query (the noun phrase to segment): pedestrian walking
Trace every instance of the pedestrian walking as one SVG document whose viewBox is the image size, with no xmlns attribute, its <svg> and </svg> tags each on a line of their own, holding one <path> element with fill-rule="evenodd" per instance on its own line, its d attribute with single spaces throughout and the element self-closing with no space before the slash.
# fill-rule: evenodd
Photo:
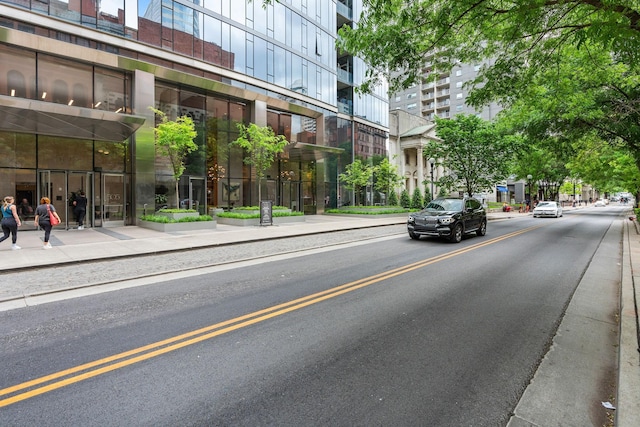
<svg viewBox="0 0 640 427">
<path fill-rule="evenodd" d="M 80 191 L 78 195 L 73 202 L 74 208 L 74 214 L 76 218 L 78 225 L 78 230 L 84 230 L 84 219 L 86 214 L 87 200 L 84 191 Z"/>
<path fill-rule="evenodd" d="M 52 217 L 55 218 L 54 222 L 58 225 L 61 221 L 53 205 L 51 205 L 49 197 L 41 197 L 40 204 L 36 209 L 34 222 L 36 226 L 40 226 L 44 231 L 44 244 L 43 249 L 49 249 L 52 247 L 49 241 L 50 235 L 52 228 Z"/>
<path fill-rule="evenodd" d="M 11 250 L 17 250 L 22 248 L 17 245 L 17 235 L 18 227 L 21 226 L 21 221 L 18 215 L 16 206 L 14 205 L 15 200 L 13 196 L 6 196 L 3 201 L 1 226 L 3 233 L 3 237 L 0 237 L 0 242 L 5 241 L 11 234 L 12 240 Z"/>
</svg>

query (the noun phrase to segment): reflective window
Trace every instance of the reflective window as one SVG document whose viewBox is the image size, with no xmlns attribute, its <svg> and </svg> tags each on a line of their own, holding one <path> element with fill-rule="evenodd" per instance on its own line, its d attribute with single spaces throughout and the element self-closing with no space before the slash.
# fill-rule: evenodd
<svg viewBox="0 0 640 427">
<path fill-rule="evenodd" d="M 245 18 L 246 20 L 245 12 L 246 7 L 252 7 L 252 5 L 244 1 L 232 1 L 231 3 L 230 18 L 241 25 L 245 25 Z"/>
<path fill-rule="evenodd" d="M 285 8 L 283 4 L 278 3 L 274 4 L 273 31 L 273 35 L 274 39 L 281 43 L 286 43 L 286 34 L 287 30 L 285 16 Z"/>
<path fill-rule="evenodd" d="M 97 8 L 98 4 L 94 1 L 86 2 L 81 2 L 81 24 L 93 28 L 97 28 Z"/>
<path fill-rule="evenodd" d="M 35 161 L 36 143 L 35 135 L 24 134 L 20 134 L 9 132 L 0 132 L 0 166 L 5 167 L 32 168 L 36 167 Z"/>
<path fill-rule="evenodd" d="M 138 21 L 137 19 L 138 15 L 138 0 L 125 0 L 125 26 L 134 29 L 138 30 Z M 84 4 L 83 6 L 83 14 L 84 12 Z"/>
<path fill-rule="evenodd" d="M 255 64 L 254 67 L 254 76 L 259 79 L 263 80 L 267 80 L 267 42 L 259 37 L 256 37 L 254 41 L 253 58 Z"/>
<path fill-rule="evenodd" d="M 294 49 L 301 53 L 302 49 L 302 36 L 301 38 L 302 30 L 302 17 L 295 13 L 291 13 L 291 19 L 290 24 L 287 28 L 287 32 L 291 34 L 291 42 L 290 46 Z"/>
<path fill-rule="evenodd" d="M 262 6 L 262 1 L 252 1 L 253 7 L 254 17 L 253 21 L 254 29 L 258 32 L 265 35 L 267 34 L 267 12 Z"/>
<path fill-rule="evenodd" d="M 246 36 L 244 31 L 236 27 L 230 26 L 231 34 L 231 44 L 230 48 L 231 54 L 230 61 L 234 70 L 244 73 L 245 72 L 246 56 L 245 44 Z M 266 62 L 260 62 L 258 66 L 263 69 Z"/>
<path fill-rule="evenodd" d="M 103 172 L 125 172 L 125 161 L 128 148 L 128 144 L 126 141 L 121 143 L 119 142 L 114 142 L 96 141 L 95 144 L 94 154 L 95 162 L 95 167 L 101 168 Z"/>
<path fill-rule="evenodd" d="M 45 101 L 83 107 L 91 107 L 92 100 L 93 76 L 92 68 L 89 66 L 45 55 L 38 55 L 38 89 L 41 94 L 40 98 Z"/>
<path fill-rule="evenodd" d="M 9 96 L 13 96 L 31 99 L 36 99 L 37 93 L 35 86 L 36 58 L 34 53 L 9 47 L 4 45 L 0 45 L 0 94 Z"/>
<path fill-rule="evenodd" d="M 95 80 L 94 95 L 95 104 L 92 107 L 96 109 L 115 112 L 129 111 L 128 98 L 129 89 L 127 85 L 130 81 L 123 72 L 114 71 L 105 69 L 96 68 L 94 80 Z"/>
<path fill-rule="evenodd" d="M 50 3 L 50 14 L 59 18 L 74 22 L 80 22 L 80 12 L 77 7 L 70 7 L 68 1 L 58 1 Z"/>
<path fill-rule="evenodd" d="M 204 0 L 204 6 L 205 8 L 214 12 L 218 14 L 222 14 L 221 5 L 222 0 Z"/>
<path fill-rule="evenodd" d="M 120 35 L 124 35 L 124 0 L 102 0 L 99 2 L 98 21 L 97 28 L 111 33 Z"/>
<path fill-rule="evenodd" d="M 282 87 L 286 87 L 286 71 L 285 73 L 286 65 L 286 51 L 282 48 L 278 46 L 274 46 L 274 83 Z"/>
<path fill-rule="evenodd" d="M 222 58 L 221 65 L 227 68 L 234 69 L 234 58 L 231 54 L 231 46 L 230 33 L 231 29 L 230 24 L 222 23 L 221 42 L 221 50 Z"/>
<path fill-rule="evenodd" d="M 85 170 L 93 170 L 93 145 L 92 141 L 67 138 L 45 136 L 41 135 L 38 138 L 37 150 L 38 152 L 38 168 L 43 169 L 56 169 Z"/>
<path fill-rule="evenodd" d="M 205 61 L 213 64 L 222 65 L 221 31 L 222 26 L 219 20 L 209 16 L 205 16 L 204 21 L 204 49 L 203 58 Z"/>
</svg>

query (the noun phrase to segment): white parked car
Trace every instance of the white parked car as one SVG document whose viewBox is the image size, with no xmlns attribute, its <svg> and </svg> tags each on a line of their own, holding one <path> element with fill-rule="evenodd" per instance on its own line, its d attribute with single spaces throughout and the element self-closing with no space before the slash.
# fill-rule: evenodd
<svg viewBox="0 0 640 427">
<path fill-rule="evenodd" d="M 594 203 L 594 207 L 605 207 L 606 205 L 605 201 L 601 199 L 599 199 Z"/>
<path fill-rule="evenodd" d="M 562 217 L 563 215 L 562 207 L 558 203 L 554 201 L 540 201 L 534 209 L 533 212 L 533 217 L 556 217 L 554 218 Z"/>
</svg>

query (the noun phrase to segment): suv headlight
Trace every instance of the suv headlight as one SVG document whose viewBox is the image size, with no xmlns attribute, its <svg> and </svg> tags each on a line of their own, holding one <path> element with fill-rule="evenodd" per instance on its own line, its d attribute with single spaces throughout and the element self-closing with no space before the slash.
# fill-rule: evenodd
<svg viewBox="0 0 640 427">
<path fill-rule="evenodd" d="M 439 218 L 439 223 L 444 225 L 448 225 L 453 222 L 453 218 L 451 217 L 447 217 L 449 218 Z"/>
<path fill-rule="evenodd" d="M 409 216 L 408 218 L 408 222 L 410 223 L 414 223 L 415 222 L 415 218 L 413 216 Z"/>
</svg>

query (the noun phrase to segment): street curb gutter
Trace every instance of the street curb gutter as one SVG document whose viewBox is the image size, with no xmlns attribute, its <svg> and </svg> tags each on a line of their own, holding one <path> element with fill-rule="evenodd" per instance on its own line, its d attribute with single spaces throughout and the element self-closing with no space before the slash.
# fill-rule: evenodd
<svg viewBox="0 0 640 427">
<path fill-rule="evenodd" d="M 553 339 L 553 343 L 544 357 L 514 410 L 514 414 L 508 422 L 507 427 L 608 425 L 606 421 L 615 417 L 615 412 L 605 408 L 601 403 L 614 400 L 616 387 L 616 367 L 619 356 L 619 326 L 616 317 L 618 312 L 620 283 L 623 267 L 619 263 L 625 255 L 620 239 L 624 230 L 622 220 L 614 222 L 604 236 L 585 271 L 566 309 L 565 313 Z"/>
<path fill-rule="evenodd" d="M 636 427 L 640 425 L 640 335 L 640 327 L 638 323 L 638 303 L 640 299 L 640 280 L 636 280 L 636 274 L 634 271 L 633 256 L 640 256 L 640 239 L 635 223 L 631 224 L 625 221 L 625 238 L 623 242 L 624 250 L 620 304 L 620 340 L 616 419 L 615 426 L 620 427 Z"/>
</svg>

